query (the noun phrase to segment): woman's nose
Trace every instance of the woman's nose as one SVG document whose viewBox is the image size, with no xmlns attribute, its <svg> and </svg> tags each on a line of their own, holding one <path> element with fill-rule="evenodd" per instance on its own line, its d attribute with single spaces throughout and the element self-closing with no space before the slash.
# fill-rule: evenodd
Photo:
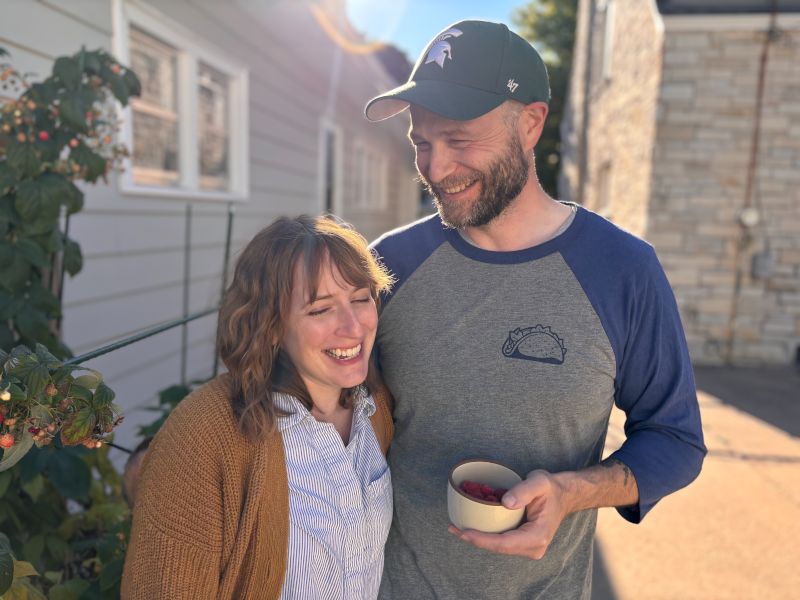
<svg viewBox="0 0 800 600">
<path fill-rule="evenodd" d="M 358 317 L 358 315 L 351 305 L 349 305 L 340 312 L 338 326 L 337 330 L 339 334 L 355 338 L 363 335 L 364 329 L 363 325 Z"/>
</svg>

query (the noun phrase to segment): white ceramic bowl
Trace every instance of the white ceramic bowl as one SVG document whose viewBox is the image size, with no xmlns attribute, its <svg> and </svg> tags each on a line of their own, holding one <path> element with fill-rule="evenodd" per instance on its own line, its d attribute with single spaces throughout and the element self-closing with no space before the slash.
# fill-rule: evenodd
<svg viewBox="0 0 800 600">
<path fill-rule="evenodd" d="M 460 489 L 461 482 L 472 481 L 488 485 L 494 488 L 511 488 L 523 479 L 512 470 L 498 463 L 492 461 L 472 459 L 464 461 L 453 467 L 449 476 L 447 494 L 449 519 L 460 530 L 471 529 L 489 533 L 499 533 L 516 528 L 522 520 L 525 508 L 507 509 L 502 504 L 486 501 L 471 497 Z"/>
</svg>

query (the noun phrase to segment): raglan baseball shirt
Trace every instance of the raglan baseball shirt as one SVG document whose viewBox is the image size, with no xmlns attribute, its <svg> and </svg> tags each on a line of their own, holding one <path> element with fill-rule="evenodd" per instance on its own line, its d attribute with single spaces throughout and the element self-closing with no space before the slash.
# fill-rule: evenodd
<svg viewBox="0 0 800 600">
<path fill-rule="evenodd" d="M 540 561 L 489 553 L 448 534 L 446 491 L 449 469 L 466 458 L 482 458 L 501 462 L 523 476 L 535 468 L 554 472 L 586 468 L 600 461 L 613 404 L 626 412 L 626 441 L 613 455 L 632 469 L 640 492 L 639 504 L 618 510 L 627 519 L 637 523 L 664 496 L 688 484 L 698 475 L 705 452 L 692 369 L 674 297 L 652 247 L 589 211 L 575 205 L 573 222 L 554 239 L 532 248 L 510 252 L 487 251 L 470 244 L 435 215 L 383 236 L 373 245 L 397 280 L 381 311 L 378 340 L 380 368 L 395 399 L 395 437 L 388 457 L 394 480 L 395 515 L 387 546 L 381 598 L 396 600 L 439 598 L 589 598 L 596 510 L 582 511 L 565 518 L 544 557 Z"/>
</svg>

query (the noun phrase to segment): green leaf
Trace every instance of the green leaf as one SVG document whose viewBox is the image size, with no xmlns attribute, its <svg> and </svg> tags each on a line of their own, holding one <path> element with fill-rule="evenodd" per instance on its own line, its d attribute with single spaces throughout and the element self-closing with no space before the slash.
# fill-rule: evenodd
<svg viewBox="0 0 800 600">
<path fill-rule="evenodd" d="M 74 445 L 89 437 L 93 430 L 96 423 L 94 413 L 90 407 L 86 407 L 77 411 L 69 416 L 62 426 L 61 433 L 61 440 L 66 445 Z"/>
<path fill-rule="evenodd" d="M 60 201 L 49 178 L 42 177 L 32 180 L 25 180 L 19 185 L 16 195 L 14 206 L 24 222 L 46 221 L 56 221 L 59 215 Z"/>
<path fill-rule="evenodd" d="M 100 382 L 95 389 L 94 398 L 94 403 L 95 407 L 109 406 L 113 401 L 115 394 L 105 383 Z"/>
<path fill-rule="evenodd" d="M 76 578 L 57 585 L 51 588 L 48 594 L 48 600 L 79 600 L 82 594 L 90 587 L 90 583 L 85 580 Z"/>
<path fill-rule="evenodd" d="M 45 542 L 43 534 L 38 534 L 31 537 L 23 546 L 22 555 L 30 562 L 35 563 L 39 561 L 43 551 Z"/>
<path fill-rule="evenodd" d="M 140 81 L 134 71 L 130 69 L 126 69 L 122 75 L 122 79 L 128 88 L 128 92 L 130 96 L 140 96 L 142 90 Z"/>
<path fill-rule="evenodd" d="M 67 397 L 78 400 L 83 404 L 87 405 L 91 403 L 93 399 L 92 391 L 74 381 L 70 386 Z"/>
<path fill-rule="evenodd" d="M 9 471 L 0 472 L 0 498 L 2 498 L 6 493 L 13 478 L 13 474 Z"/>
<path fill-rule="evenodd" d="M 44 364 L 49 369 L 55 369 L 61 366 L 62 362 L 51 353 L 44 345 L 37 343 L 34 351 L 40 363 Z"/>
<path fill-rule="evenodd" d="M 33 436 L 26 431 L 23 431 L 21 439 L 12 447 L 4 450 L 2 460 L 0 460 L 0 472 L 4 471 L 12 467 L 23 458 L 34 445 Z"/>
<path fill-rule="evenodd" d="M 22 380 L 28 389 L 28 394 L 34 396 L 43 391 L 50 379 L 47 364 L 42 364 L 38 356 L 23 346 L 26 353 L 12 351 L 11 357 L 6 364 L 7 373 Z M 27 320 L 36 318 L 27 314 L 42 315 L 26 305 L 17 317 L 18 328 L 23 318 Z M 19 331 L 25 332 L 21 326 Z"/>
<path fill-rule="evenodd" d="M 99 74 L 101 67 L 100 57 L 97 51 L 91 52 L 84 52 L 85 69 L 95 74 Z"/>
<path fill-rule="evenodd" d="M 31 276 L 31 265 L 25 258 L 20 255 L 15 253 L 12 261 L 10 265 L 4 268 L 0 268 L 0 286 L 11 292 L 21 292 L 25 287 Z"/>
<path fill-rule="evenodd" d="M 61 305 L 58 299 L 54 294 L 39 283 L 34 283 L 28 290 L 28 299 L 32 306 L 43 312 L 47 316 L 51 318 L 56 318 L 61 315 Z"/>
<path fill-rule="evenodd" d="M 76 275 L 82 268 L 83 259 L 80 247 L 78 243 L 72 240 L 67 238 L 64 243 L 64 248 L 63 265 L 65 270 L 72 276 Z"/>
<path fill-rule="evenodd" d="M 96 388 L 98 384 L 102 381 L 102 376 L 99 372 L 93 371 L 74 378 L 74 385 L 81 386 L 88 389 L 92 389 Z"/>
<path fill-rule="evenodd" d="M 102 76 L 110 88 L 113 94 L 116 98 L 123 106 L 127 105 L 129 97 L 128 87 L 121 76 L 114 73 L 107 67 L 103 67 L 102 72 Z"/>
<path fill-rule="evenodd" d="M 7 388 L 11 394 L 11 402 L 16 403 L 23 402 L 27 400 L 27 393 L 19 386 L 13 383 Z"/>
<path fill-rule="evenodd" d="M 32 176 L 38 173 L 40 168 L 40 160 L 34 144 L 25 142 L 20 143 L 14 139 L 9 141 L 7 148 L 7 158 L 8 164 L 22 176 Z"/>
<path fill-rule="evenodd" d="M 50 534 L 46 539 L 46 544 L 48 551 L 55 561 L 59 563 L 64 563 L 70 555 L 70 547 L 68 543 L 56 535 Z"/>
<path fill-rule="evenodd" d="M 33 565 L 28 562 L 24 561 L 14 561 L 14 578 L 38 576 L 38 572 L 36 570 Z"/>
<path fill-rule="evenodd" d="M 59 451 L 51 453 L 45 469 L 45 473 L 52 484 L 61 495 L 67 498 L 78 499 L 85 499 L 88 495 L 91 482 L 91 470 L 84 460 L 75 455 Z"/>
<path fill-rule="evenodd" d="M 88 126 L 85 118 L 86 106 L 80 94 L 76 93 L 67 93 L 60 96 L 59 113 L 63 122 L 66 126 L 74 129 L 79 132 L 84 133 L 88 131 Z"/>
<path fill-rule="evenodd" d="M 70 158 L 87 169 L 85 177 L 86 181 L 93 182 L 99 177 L 105 173 L 107 164 L 106 159 L 93 151 L 85 145 L 81 145 L 73 149 L 70 154 Z"/>
<path fill-rule="evenodd" d="M 84 193 L 76 186 L 72 182 L 68 182 L 70 187 L 70 193 L 66 195 L 64 201 L 63 201 L 69 215 L 79 212 L 84 207 Z"/>
<path fill-rule="evenodd" d="M 50 261 L 45 251 L 35 242 L 28 238 L 19 238 L 14 246 L 15 250 L 33 265 L 42 269 L 46 268 L 50 266 Z"/>
<path fill-rule="evenodd" d="M 53 68 L 53 75 L 59 79 L 68 89 L 76 89 L 79 85 L 81 81 L 81 72 L 78 64 L 75 59 L 68 57 L 59 57 L 55 62 Z"/>
<path fill-rule="evenodd" d="M 4 240 L 0 241 L 0 268 L 5 268 L 13 262 L 14 254 L 13 246 Z"/>
<path fill-rule="evenodd" d="M 14 557 L 12 551 L 10 542 L 8 538 L 5 534 L 0 533 L 0 594 L 4 594 L 11 587 L 14 577 Z"/>
<path fill-rule="evenodd" d="M 41 475 L 37 474 L 37 475 L 26 481 L 21 484 L 21 489 L 28 494 L 35 503 L 44 490 L 44 480 Z"/>
<path fill-rule="evenodd" d="M 31 305 L 25 305 L 18 313 L 16 319 L 16 326 L 21 335 L 28 340 L 45 340 L 52 335 L 50 330 L 49 321 L 46 315 Z M 37 372 L 34 379 L 29 379 L 25 378 L 26 385 L 30 388 L 30 394 L 35 395 L 42 391 L 48 382 L 49 376 L 45 367 Z"/>
<path fill-rule="evenodd" d="M 17 175 L 11 167 L 5 162 L 0 162 L 0 195 L 6 194 L 12 186 L 16 185 L 18 180 Z"/>
</svg>

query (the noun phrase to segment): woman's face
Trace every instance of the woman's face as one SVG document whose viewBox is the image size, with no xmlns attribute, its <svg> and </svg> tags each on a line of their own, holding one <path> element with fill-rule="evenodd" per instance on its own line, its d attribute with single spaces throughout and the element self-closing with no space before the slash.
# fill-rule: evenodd
<svg viewBox="0 0 800 600">
<path fill-rule="evenodd" d="M 330 260 L 326 260 L 321 267 L 316 300 L 309 304 L 310 295 L 302 262 L 298 261 L 294 271 L 294 283 L 290 310 L 285 326 L 283 346 L 306 386 L 315 404 L 338 399 L 342 389 L 357 386 L 366 380 L 369 357 L 375 340 L 378 318 L 376 306 L 368 288 L 358 289 L 347 283 Z"/>
</svg>

